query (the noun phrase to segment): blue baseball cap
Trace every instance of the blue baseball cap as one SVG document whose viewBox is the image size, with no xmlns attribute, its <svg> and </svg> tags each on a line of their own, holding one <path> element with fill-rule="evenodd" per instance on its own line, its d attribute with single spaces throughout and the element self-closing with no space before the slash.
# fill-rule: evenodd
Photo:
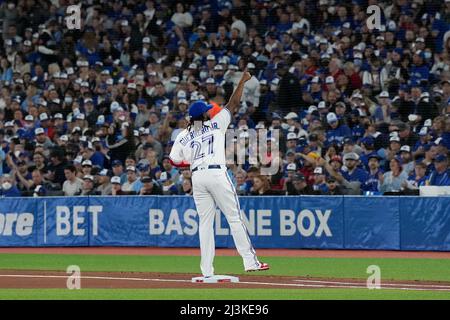
<svg viewBox="0 0 450 320">
<path fill-rule="evenodd" d="M 144 163 L 140 163 L 137 165 L 137 169 L 140 171 L 148 171 L 149 167 L 149 165 Z"/>
<path fill-rule="evenodd" d="M 406 84 L 401 84 L 399 88 L 399 90 L 405 91 L 409 91 L 410 89 L 410 87 Z"/>
<path fill-rule="evenodd" d="M 421 87 L 420 83 L 416 80 L 414 80 L 410 82 L 410 88 L 421 88 Z"/>
<path fill-rule="evenodd" d="M 369 154 L 367 158 L 369 160 L 373 158 L 377 159 L 378 161 L 382 159 L 381 158 L 376 152 L 373 152 Z"/>
<path fill-rule="evenodd" d="M 368 145 L 374 145 L 374 139 L 371 137 L 366 137 L 362 138 L 360 142 L 363 144 Z"/>
<path fill-rule="evenodd" d="M 123 165 L 121 161 L 119 160 L 114 160 L 112 163 L 112 167 L 117 166 L 122 166 Z"/>
<path fill-rule="evenodd" d="M 400 55 L 401 57 L 403 54 L 403 49 L 401 48 L 396 48 L 392 51 Z"/>
<path fill-rule="evenodd" d="M 297 141 L 297 145 L 300 146 L 307 146 L 308 144 L 308 142 L 306 138 L 302 136 L 303 137 L 300 137 Z"/>
<path fill-rule="evenodd" d="M 193 118 L 197 118 L 212 108 L 212 105 L 207 103 L 203 101 L 197 101 L 193 103 L 192 103 L 190 107 L 189 108 L 189 116 Z"/>
<path fill-rule="evenodd" d="M 398 162 L 400 166 L 401 165 L 403 164 L 403 162 L 402 158 L 398 155 L 396 156 L 391 160 L 394 160 Z"/>
<path fill-rule="evenodd" d="M 345 139 L 344 137 L 343 144 L 351 144 L 353 145 L 354 143 L 353 139 L 349 137 L 346 137 Z"/>
<path fill-rule="evenodd" d="M 274 112 L 272 114 L 272 119 L 282 119 L 282 118 L 278 113 Z"/>
<path fill-rule="evenodd" d="M 435 157 L 435 162 L 443 162 L 447 160 L 447 156 L 443 154 L 440 154 Z"/>
<path fill-rule="evenodd" d="M 302 153 L 303 153 L 304 149 L 305 151 L 306 146 L 302 145 L 297 145 L 295 149 L 295 152 Z"/>
</svg>

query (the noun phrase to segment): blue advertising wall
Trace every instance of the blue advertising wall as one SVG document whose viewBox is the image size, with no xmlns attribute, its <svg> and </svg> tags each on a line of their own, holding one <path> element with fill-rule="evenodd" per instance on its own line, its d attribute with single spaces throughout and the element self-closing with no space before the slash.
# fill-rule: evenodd
<svg viewBox="0 0 450 320">
<path fill-rule="evenodd" d="M 450 197 L 377 197 L 339 196 L 329 197 L 307 196 L 293 197 L 240 197 L 241 209 L 253 243 L 256 248 L 297 248 L 344 249 L 426 250 L 450 251 Z M 198 247 L 198 217 L 192 197 L 178 196 L 123 196 L 119 197 L 60 197 L 38 198 L 0 198 L 0 246 L 149 246 L 172 247 Z M 216 246 L 233 248 L 234 244 L 225 216 L 217 211 L 215 222 Z"/>
</svg>

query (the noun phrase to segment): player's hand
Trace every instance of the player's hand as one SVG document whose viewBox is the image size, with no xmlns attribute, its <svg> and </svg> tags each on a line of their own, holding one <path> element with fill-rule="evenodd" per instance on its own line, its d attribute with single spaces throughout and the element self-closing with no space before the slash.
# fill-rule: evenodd
<svg viewBox="0 0 450 320">
<path fill-rule="evenodd" d="M 251 79 L 252 76 L 246 69 L 243 73 L 241 80 L 244 82 L 246 82 Z"/>
</svg>

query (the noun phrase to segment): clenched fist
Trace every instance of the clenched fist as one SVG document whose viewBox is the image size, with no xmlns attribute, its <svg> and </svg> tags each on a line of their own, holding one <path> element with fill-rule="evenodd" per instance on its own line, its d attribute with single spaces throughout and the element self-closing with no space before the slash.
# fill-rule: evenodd
<svg viewBox="0 0 450 320">
<path fill-rule="evenodd" d="M 242 81 L 246 82 L 251 79 L 252 75 L 247 71 L 244 71 L 241 79 Z"/>
</svg>

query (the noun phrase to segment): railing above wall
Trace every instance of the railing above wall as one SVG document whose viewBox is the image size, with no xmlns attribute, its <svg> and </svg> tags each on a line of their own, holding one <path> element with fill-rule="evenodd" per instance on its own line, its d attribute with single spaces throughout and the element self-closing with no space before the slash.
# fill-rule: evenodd
<svg viewBox="0 0 450 320">
<path fill-rule="evenodd" d="M 422 250 L 450 251 L 450 197 L 418 197 L 308 196 L 272 197 L 240 197 L 241 209 L 255 248 L 288 248 Z M 37 198 L 3 198 L 0 202 L 0 246 L 149 246 L 172 247 L 199 247 L 198 232 L 198 219 L 192 197 L 182 196 L 118 196 L 114 197 L 59 197 Z M 215 225 L 216 247 L 235 247 L 225 216 L 218 211 Z"/>
</svg>

